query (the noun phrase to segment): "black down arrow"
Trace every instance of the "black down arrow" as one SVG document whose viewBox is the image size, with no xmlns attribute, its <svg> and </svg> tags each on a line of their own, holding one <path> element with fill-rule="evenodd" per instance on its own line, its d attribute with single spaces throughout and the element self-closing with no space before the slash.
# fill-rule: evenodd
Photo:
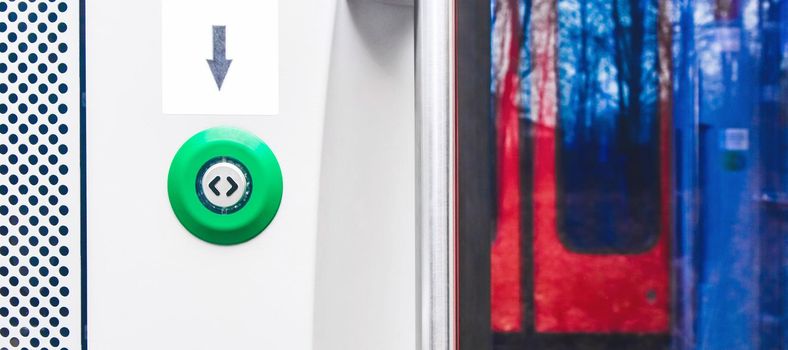
<svg viewBox="0 0 788 350">
<path fill-rule="evenodd" d="M 232 60 L 226 58 L 226 26 L 213 26 L 213 59 L 208 59 L 207 61 L 212 74 L 219 90 L 221 90 L 222 86 L 231 64 Z"/>
</svg>

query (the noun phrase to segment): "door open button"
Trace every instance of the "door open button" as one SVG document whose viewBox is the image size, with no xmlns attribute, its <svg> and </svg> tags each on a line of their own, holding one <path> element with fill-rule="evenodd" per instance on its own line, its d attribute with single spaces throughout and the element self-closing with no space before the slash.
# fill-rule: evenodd
<svg viewBox="0 0 788 350">
<path fill-rule="evenodd" d="M 220 214 L 229 214 L 240 210 L 246 203 L 251 193 L 252 186 L 251 182 L 251 178 L 245 166 L 239 162 L 229 157 L 219 157 L 211 160 L 202 167 L 197 177 L 197 192 L 203 204 L 210 210 Z"/>
<path fill-rule="evenodd" d="M 244 130 L 227 127 L 217 127 L 201 131 L 194 135 L 183 144 L 174 156 L 168 173 L 167 190 L 172 209 L 179 222 L 193 235 L 207 242 L 220 245 L 232 245 L 247 242 L 263 232 L 273 220 L 279 209 L 283 193 L 282 171 L 276 157 L 268 145 L 256 136 Z"/>
</svg>

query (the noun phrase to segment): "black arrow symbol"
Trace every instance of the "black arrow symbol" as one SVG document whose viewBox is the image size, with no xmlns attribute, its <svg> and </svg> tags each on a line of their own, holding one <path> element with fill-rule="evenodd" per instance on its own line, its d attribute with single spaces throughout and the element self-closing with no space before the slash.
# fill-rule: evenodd
<svg viewBox="0 0 788 350">
<path fill-rule="evenodd" d="M 226 196 L 230 196 L 237 191 L 239 187 L 237 183 L 230 177 L 226 177 L 227 181 L 230 183 L 231 187 L 226 194 Z"/>
<path fill-rule="evenodd" d="M 216 188 L 216 186 L 221 179 L 221 177 L 220 176 L 216 176 L 209 184 L 209 188 L 214 194 L 214 195 L 218 196 L 220 195 L 220 191 Z"/>
<path fill-rule="evenodd" d="M 208 59 L 207 61 L 216 83 L 219 90 L 221 90 L 224 80 L 227 74 L 232 61 L 226 58 L 226 26 L 213 26 L 213 59 Z"/>
</svg>

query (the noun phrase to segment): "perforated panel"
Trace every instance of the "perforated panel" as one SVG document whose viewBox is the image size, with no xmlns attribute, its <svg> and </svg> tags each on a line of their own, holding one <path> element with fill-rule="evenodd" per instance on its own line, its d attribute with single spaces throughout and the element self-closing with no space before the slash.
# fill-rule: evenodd
<svg viewBox="0 0 788 350">
<path fill-rule="evenodd" d="M 80 199 L 80 76 L 79 1 L 0 1 L 0 349 L 79 349 L 81 336 Z"/>
</svg>

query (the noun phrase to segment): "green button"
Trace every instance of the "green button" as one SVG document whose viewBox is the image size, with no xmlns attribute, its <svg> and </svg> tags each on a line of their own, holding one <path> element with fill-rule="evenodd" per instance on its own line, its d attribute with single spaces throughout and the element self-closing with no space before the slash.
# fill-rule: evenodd
<svg viewBox="0 0 788 350">
<path fill-rule="evenodd" d="M 230 245 L 243 243 L 257 236 L 271 223 L 277 212 L 282 199 L 283 183 L 280 166 L 271 149 L 255 135 L 239 129 L 223 127 L 204 130 L 190 138 L 177 152 L 170 167 L 168 178 L 168 193 L 171 206 L 176 216 L 183 226 L 196 237 L 208 242 L 221 245 Z"/>
</svg>

